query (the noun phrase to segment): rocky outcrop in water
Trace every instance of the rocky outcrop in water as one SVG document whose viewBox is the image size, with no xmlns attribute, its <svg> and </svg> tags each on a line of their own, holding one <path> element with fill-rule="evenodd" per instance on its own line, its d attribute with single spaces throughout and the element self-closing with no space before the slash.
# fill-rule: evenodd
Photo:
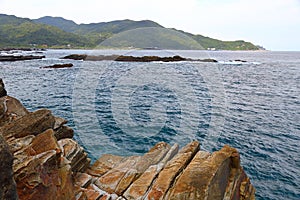
<svg viewBox="0 0 300 200">
<path fill-rule="evenodd" d="M 41 56 L 29 55 L 1 55 L 0 58 L 0 62 L 3 61 L 20 61 L 29 60 L 40 59 L 45 58 L 45 56 Z"/>
<path fill-rule="evenodd" d="M 111 155 L 104 155 L 91 165 L 87 154 L 81 146 L 73 139 L 73 130 L 66 126 L 66 120 L 52 115 L 51 111 L 44 109 L 29 113 L 18 100 L 10 96 L 0 97 L 0 104 L 5 105 L 6 109 L 1 109 L 0 128 L 0 186 L 0 197 L 8 199 L 16 199 L 17 194 L 20 200 L 41 199 L 45 200 L 56 199 L 68 200 L 73 199 L 79 200 L 122 199 L 128 200 L 139 199 L 172 199 L 176 200 L 187 199 L 210 199 L 214 200 L 221 199 L 231 200 L 236 199 L 246 200 L 255 199 L 255 190 L 240 164 L 240 158 L 237 150 L 226 145 L 218 151 L 212 153 L 201 151 L 199 142 L 194 141 L 181 148 L 176 144 L 172 146 L 163 142 L 158 143 L 144 155 L 126 157 Z M 16 193 L 12 175 L 16 183 Z"/>
<path fill-rule="evenodd" d="M 49 66 L 39 67 L 41 68 L 45 69 L 43 68 L 48 69 L 46 68 L 50 69 L 48 68 L 52 69 L 65 68 L 69 68 L 73 67 L 73 64 L 72 63 L 69 63 L 65 64 L 57 64 Z"/>
<path fill-rule="evenodd" d="M 151 56 L 144 56 L 140 57 L 136 56 L 116 55 L 105 55 L 93 56 L 89 56 L 85 54 L 71 54 L 73 55 L 69 55 L 62 58 L 60 59 L 71 59 L 75 60 L 94 61 L 103 61 L 108 60 L 112 61 L 125 62 L 170 62 L 189 61 L 208 62 L 218 62 L 217 60 L 211 59 L 196 59 L 184 58 L 180 56 L 167 57 Z"/>
</svg>

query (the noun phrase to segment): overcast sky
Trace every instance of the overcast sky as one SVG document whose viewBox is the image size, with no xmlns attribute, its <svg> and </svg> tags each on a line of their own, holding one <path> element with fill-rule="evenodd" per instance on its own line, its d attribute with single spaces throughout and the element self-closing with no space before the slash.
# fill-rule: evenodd
<svg viewBox="0 0 300 200">
<path fill-rule="evenodd" d="M 74 21 L 77 23 L 82 23 L 101 22 L 124 19 L 140 20 L 147 19 L 155 21 L 166 27 L 179 29 L 193 33 L 224 40 L 236 40 L 241 39 L 252 42 L 263 46 L 270 50 L 296 50 L 300 51 L 300 0 L 181 0 L 112 0 L 18 0 L 0 0 L 0 13 L 16 15 L 20 17 L 37 18 L 44 16 L 60 16 Z"/>
</svg>

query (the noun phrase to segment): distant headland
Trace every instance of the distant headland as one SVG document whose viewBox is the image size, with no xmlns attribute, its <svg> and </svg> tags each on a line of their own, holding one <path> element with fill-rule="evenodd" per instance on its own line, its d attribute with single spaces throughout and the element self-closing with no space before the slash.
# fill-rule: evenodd
<svg viewBox="0 0 300 200">
<path fill-rule="evenodd" d="M 127 36 L 117 40 L 112 40 L 110 44 L 118 43 L 117 47 L 126 48 L 152 48 L 167 49 L 206 50 L 264 50 L 263 47 L 242 40 L 230 41 L 223 41 L 200 35 L 196 35 L 179 30 L 166 28 L 153 21 L 147 20 L 138 21 L 128 20 L 119 20 L 115 21 L 86 24 L 77 24 L 73 21 L 58 17 L 52 17 L 48 16 L 37 19 L 22 18 L 11 15 L 0 14 L 0 33 L 1 37 L 0 44 L 0 48 L 77 48 L 88 49 L 95 48 L 113 36 L 128 31 L 158 28 L 153 35 L 148 30 L 147 34 L 142 34 L 145 32 L 138 32 L 127 34 L 133 38 Z M 152 44 L 153 40 L 161 46 Z M 176 32 L 175 36 L 169 34 L 173 32 Z M 134 45 L 130 40 L 135 40 Z M 195 42 L 193 44 L 191 40 Z"/>
</svg>

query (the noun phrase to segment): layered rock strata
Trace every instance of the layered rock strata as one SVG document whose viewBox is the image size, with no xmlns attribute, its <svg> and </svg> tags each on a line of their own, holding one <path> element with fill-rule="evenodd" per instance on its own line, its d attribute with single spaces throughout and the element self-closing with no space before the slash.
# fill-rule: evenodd
<svg viewBox="0 0 300 200">
<path fill-rule="evenodd" d="M 12 199 L 20 198 L 26 200 L 41 199 L 48 200 L 52 199 L 97 200 L 108 199 L 112 200 L 121 199 L 129 200 L 134 199 L 172 199 L 176 200 L 187 199 L 205 199 L 246 200 L 255 199 L 255 190 L 240 164 L 240 158 L 237 150 L 226 145 L 218 151 L 212 153 L 201 151 L 199 142 L 194 141 L 181 148 L 176 144 L 172 146 L 163 142 L 158 143 L 144 155 L 126 157 L 111 155 L 104 155 L 91 165 L 87 154 L 81 146 L 73 139 L 73 130 L 66 125 L 66 120 L 52 115 L 51 111 L 44 109 L 29 113 L 17 99 L 9 96 L 0 97 L 0 162 L 1 169 L 0 186 L 0 198 L 4 200 L 7 195 Z"/>
</svg>

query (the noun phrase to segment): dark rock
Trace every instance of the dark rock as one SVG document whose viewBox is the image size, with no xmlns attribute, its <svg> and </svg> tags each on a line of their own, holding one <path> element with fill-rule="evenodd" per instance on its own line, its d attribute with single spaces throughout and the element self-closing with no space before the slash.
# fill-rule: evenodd
<svg viewBox="0 0 300 200">
<path fill-rule="evenodd" d="M 64 139 L 67 138 L 73 138 L 74 134 L 74 130 L 71 128 L 67 126 L 61 126 L 61 127 L 56 130 L 55 129 L 55 133 L 54 135 L 57 139 L 58 140 Z"/>
<path fill-rule="evenodd" d="M 3 138 L 0 133 L 0 199 L 3 200 L 13 200 L 18 199 L 16 188 L 16 184 L 13 177 L 13 168 L 12 170 L 13 162 L 13 156 L 10 152 L 9 147 Z"/>
<path fill-rule="evenodd" d="M 3 55 L 5 56 L 0 56 L 0 62 L 3 61 L 20 61 L 29 60 L 40 59 L 45 58 L 45 56 L 41 56 L 29 55 L 16 55 L 18 56 L 12 55 Z"/>
<path fill-rule="evenodd" d="M 83 54 L 73 54 L 66 56 L 60 59 L 65 59 L 80 60 L 85 60 L 87 57 L 87 55 Z"/>
<path fill-rule="evenodd" d="M 146 56 L 138 57 L 134 56 L 118 55 L 106 55 L 90 56 L 83 54 L 74 54 L 63 57 L 62 59 L 84 60 L 87 61 L 104 61 L 106 60 L 124 62 L 159 62 L 157 61 L 164 62 L 170 62 L 189 61 L 208 62 L 218 62 L 217 60 L 213 59 L 196 59 L 184 58 L 180 56 L 177 55 L 172 57 L 168 57 L 150 56 Z"/>
<path fill-rule="evenodd" d="M 233 61 L 237 62 L 241 62 L 246 63 L 248 61 L 237 59 Z"/>
<path fill-rule="evenodd" d="M 0 97 L 6 96 L 7 95 L 7 91 L 5 90 L 5 86 L 3 81 L 4 80 L 0 79 Z"/>
<path fill-rule="evenodd" d="M 49 66 L 41 67 L 39 68 L 49 68 L 53 69 L 62 68 L 69 68 L 73 67 L 73 64 L 71 63 L 67 63 L 69 64 L 57 64 Z"/>
<path fill-rule="evenodd" d="M 214 59 L 200 59 L 196 61 L 205 62 L 210 62 L 217 63 L 218 61 Z"/>
<path fill-rule="evenodd" d="M 124 56 L 122 55 L 115 59 L 115 61 L 130 62 L 152 62 L 156 61 L 169 62 L 186 61 L 188 59 L 178 56 L 168 57 L 150 56 L 137 57 L 131 56 Z"/>
</svg>

